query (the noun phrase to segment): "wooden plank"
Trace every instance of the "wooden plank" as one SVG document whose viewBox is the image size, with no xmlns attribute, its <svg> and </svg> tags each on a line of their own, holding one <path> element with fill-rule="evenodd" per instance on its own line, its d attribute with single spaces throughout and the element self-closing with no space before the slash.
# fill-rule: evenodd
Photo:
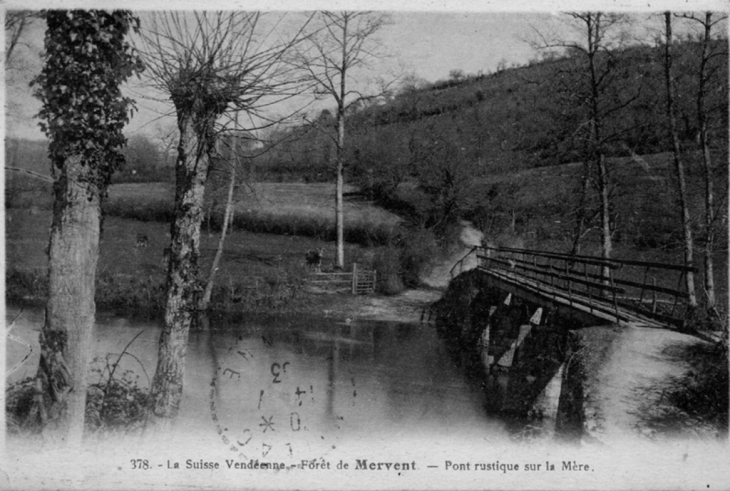
<svg viewBox="0 0 730 491">
<path fill-rule="evenodd" d="M 630 319 L 626 316 L 619 316 L 618 319 L 612 306 L 607 306 L 598 302 L 589 302 L 586 297 L 577 296 L 569 297 L 561 292 L 549 289 L 549 285 L 545 289 L 544 283 L 532 285 L 516 281 L 514 279 L 490 272 L 486 273 L 494 276 L 503 281 L 506 281 L 533 292 L 551 302 L 556 302 L 568 307 L 576 309 L 596 317 L 618 322 L 628 322 Z"/>
<path fill-rule="evenodd" d="M 570 298 L 559 292 L 554 291 L 548 284 L 530 278 L 528 283 L 514 278 L 512 274 L 495 270 L 491 271 L 483 268 L 479 268 L 486 274 L 505 282 L 514 284 L 542 296 L 547 300 L 554 301 L 604 319 L 615 319 L 620 322 L 636 321 L 661 327 L 660 322 L 676 324 L 681 321 L 675 318 L 669 318 L 665 315 L 652 313 L 642 310 L 628 309 L 621 311 L 618 318 L 612 305 L 608 305 L 598 301 L 589 301 L 586 297 L 576 296 Z"/>
</svg>

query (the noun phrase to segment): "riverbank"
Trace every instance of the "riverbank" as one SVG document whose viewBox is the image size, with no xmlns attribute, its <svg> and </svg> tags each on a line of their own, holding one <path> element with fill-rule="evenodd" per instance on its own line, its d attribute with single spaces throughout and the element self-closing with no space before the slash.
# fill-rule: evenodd
<svg viewBox="0 0 730 491">
<path fill-rule="evenodd" d="M 231 309 L 225 309 L 220 305 L 214 304 L 210 314 L 217 315 L 226 315 L 297 314 L 337 318 L 343 321 L 367 320 L 410 323 L 418 323 L 427 318 L 429 306 L 441 297 L 442 291 L 428 288 L 407 290 L 393 296 L 377 295 L 356 295 L 334 293 L 328 294 L 307 292 L 304 288 L 291 298 L 274 308 L 265 307 L 275 300 L 264 301 L 263 298 L 258 306 L 249 303 L 249 308 L 237 305 Z M 151 289 L 154 296 L 149 296 L 143 291 L 129 289 L 130 296 L 123 297 L 120 289 L 112 298 L 108 292 L 98 292 L 97 297 L 102 297 L 107 300 L 97 301 L 97 310 L 113 310 L 139 317 L 153 318 L 162 315 L 162 285 Z M 37 295 L 19 295 L 20 287 L 17 281 L 9 281 L 7 291 L 17 293 L 6 297 L 8 304 L 41 306 L 45 304 L 45 296 Z"/>
<path fill-rule="evenodd" d="M 307 306 L 302 305 L 302 312 L 329 317 L 337 317 L 345 320 L 371 320 L 410 323 L 417 323 L 427 319 L 427 308 L 441 297 L 442 291 L 433 289 L 414 289 L 404 291 L 399 294 L 391 296 L 377 295 L 358 296 L 339 294 L 325 295 L 307 294 L 306 299 Z"/>
</svg>

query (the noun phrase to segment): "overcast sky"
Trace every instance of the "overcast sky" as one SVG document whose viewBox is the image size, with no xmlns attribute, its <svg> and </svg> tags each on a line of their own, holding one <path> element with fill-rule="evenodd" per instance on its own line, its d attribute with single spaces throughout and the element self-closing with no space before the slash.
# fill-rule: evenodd
<svg viewBox="0 0 730 491">
<path fill-rule="evenodd" d="M 399 11 L 392 12 L 393 23 L 382 30 L 379 35 L 381 42 L 401 65 L 429 82 L 447 78 L 452 69 L 461 69 L 466 73 L 491 72 L 503 60 L 508 66 L 525 63 L 537 55 L 525 40 L 533 34 L 533 27 L 541 28 L 557 22 L 559 15 L 549 13 L 553 9 L 571 8 L 569 1 L 558 4 L 538 3 L 540 11 L 535 11 L 535 3 L 521 0 L 511 2 L 427 1 L 407 1 L 399 4 Z M 43 137 L 33 116 L 38 110 L 40 105 L 31 95 L 27 83 L 41 66 L 38 54 L 42 48 L 43 26 L 29 32 L 19 60 L 22 70 L 10 69 L 6 71 L 6 131 L 8 135 L 34 139 Z M 152 134 L 158 124 L 170 124 L 171 120 L 155 121 L 163 107 L 138 98 L 139 112 L 128 127 L 127 134 L 142 132 Z M 612 9 L 631 7 L 635 9 L 688 8 L 685 1 L 640 2 L 633 1 L 616 1 L 608 3 Z M 227 6 L 252 8 L 290 8 L 292 4 L 288 2 L 249 0 L 245 2 L 215 3 L 216 8 Z M 317 1 L 296 4 L 298 9 L 303 5 L 313 8 L 333 7 L 333 2 Z M 175 7 L 206 6 L 211 9 L 211 4 L 189 1 L 175 2 Z M 334 3 L 337 8 L 362 6 L 363 2 L 345 0 Z M 701 6 L 727 9 L 727 3 L 712 1 L 702 1 Z M 607 6 L 606 2 L 580 2 L 580 8 Z M 147 9 L 153 4 L 132 1 L 123 8 L 133 8 L 140 5 Z M 386 2 L 367 2 L 367 6 L 382 7 Z M 503 7 L 510 8 L 510 14 L 499 10 Z M 701 5 L 693 2 L 693 9 Z M 99 4 L 87 2 L 89 6 Z"/>
</svg>

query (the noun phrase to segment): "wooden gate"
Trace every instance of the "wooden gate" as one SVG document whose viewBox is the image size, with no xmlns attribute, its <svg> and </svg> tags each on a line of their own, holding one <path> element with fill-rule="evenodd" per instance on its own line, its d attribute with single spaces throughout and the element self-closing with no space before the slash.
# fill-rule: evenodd
<svg viewBox="0 0 730 491">
<path fill-rule="evenodd" d="M 354 295 L 364 295 L 374 293 L 376 286 L 376 272 L 373 270 L 363 270 L 359 269 L 357 263 L 353 263 L 353 268 L 351 272 L 342 272 L 312 273 L 306 282 L 320 288 L 342 292 L 349 292 Z"/>
</svg>

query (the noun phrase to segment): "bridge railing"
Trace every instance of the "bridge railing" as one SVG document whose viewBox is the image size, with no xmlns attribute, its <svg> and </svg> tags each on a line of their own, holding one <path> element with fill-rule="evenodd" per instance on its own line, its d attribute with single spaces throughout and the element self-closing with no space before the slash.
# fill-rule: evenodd
<svg viewBox="0 0 730 491">
<path fill-rule="evenodd" d="M 684 278 L 687 272 L 694 269 L 678 265 L 641 261 L 612 259 L 521 249 L 489 247 L 476 247 L 471 251 L 476 255 L 479 268 L 503 272 L 516 279 L 526 279 L 553 294 L 567 298 L 571 302 L 580 303 L 589 308 L 611 314 L 620 319 L 622 310 L 627 310 L 671 324 L 681 324 L 687 307 L 688 295 L 685 288 Z"/>
</svg>

